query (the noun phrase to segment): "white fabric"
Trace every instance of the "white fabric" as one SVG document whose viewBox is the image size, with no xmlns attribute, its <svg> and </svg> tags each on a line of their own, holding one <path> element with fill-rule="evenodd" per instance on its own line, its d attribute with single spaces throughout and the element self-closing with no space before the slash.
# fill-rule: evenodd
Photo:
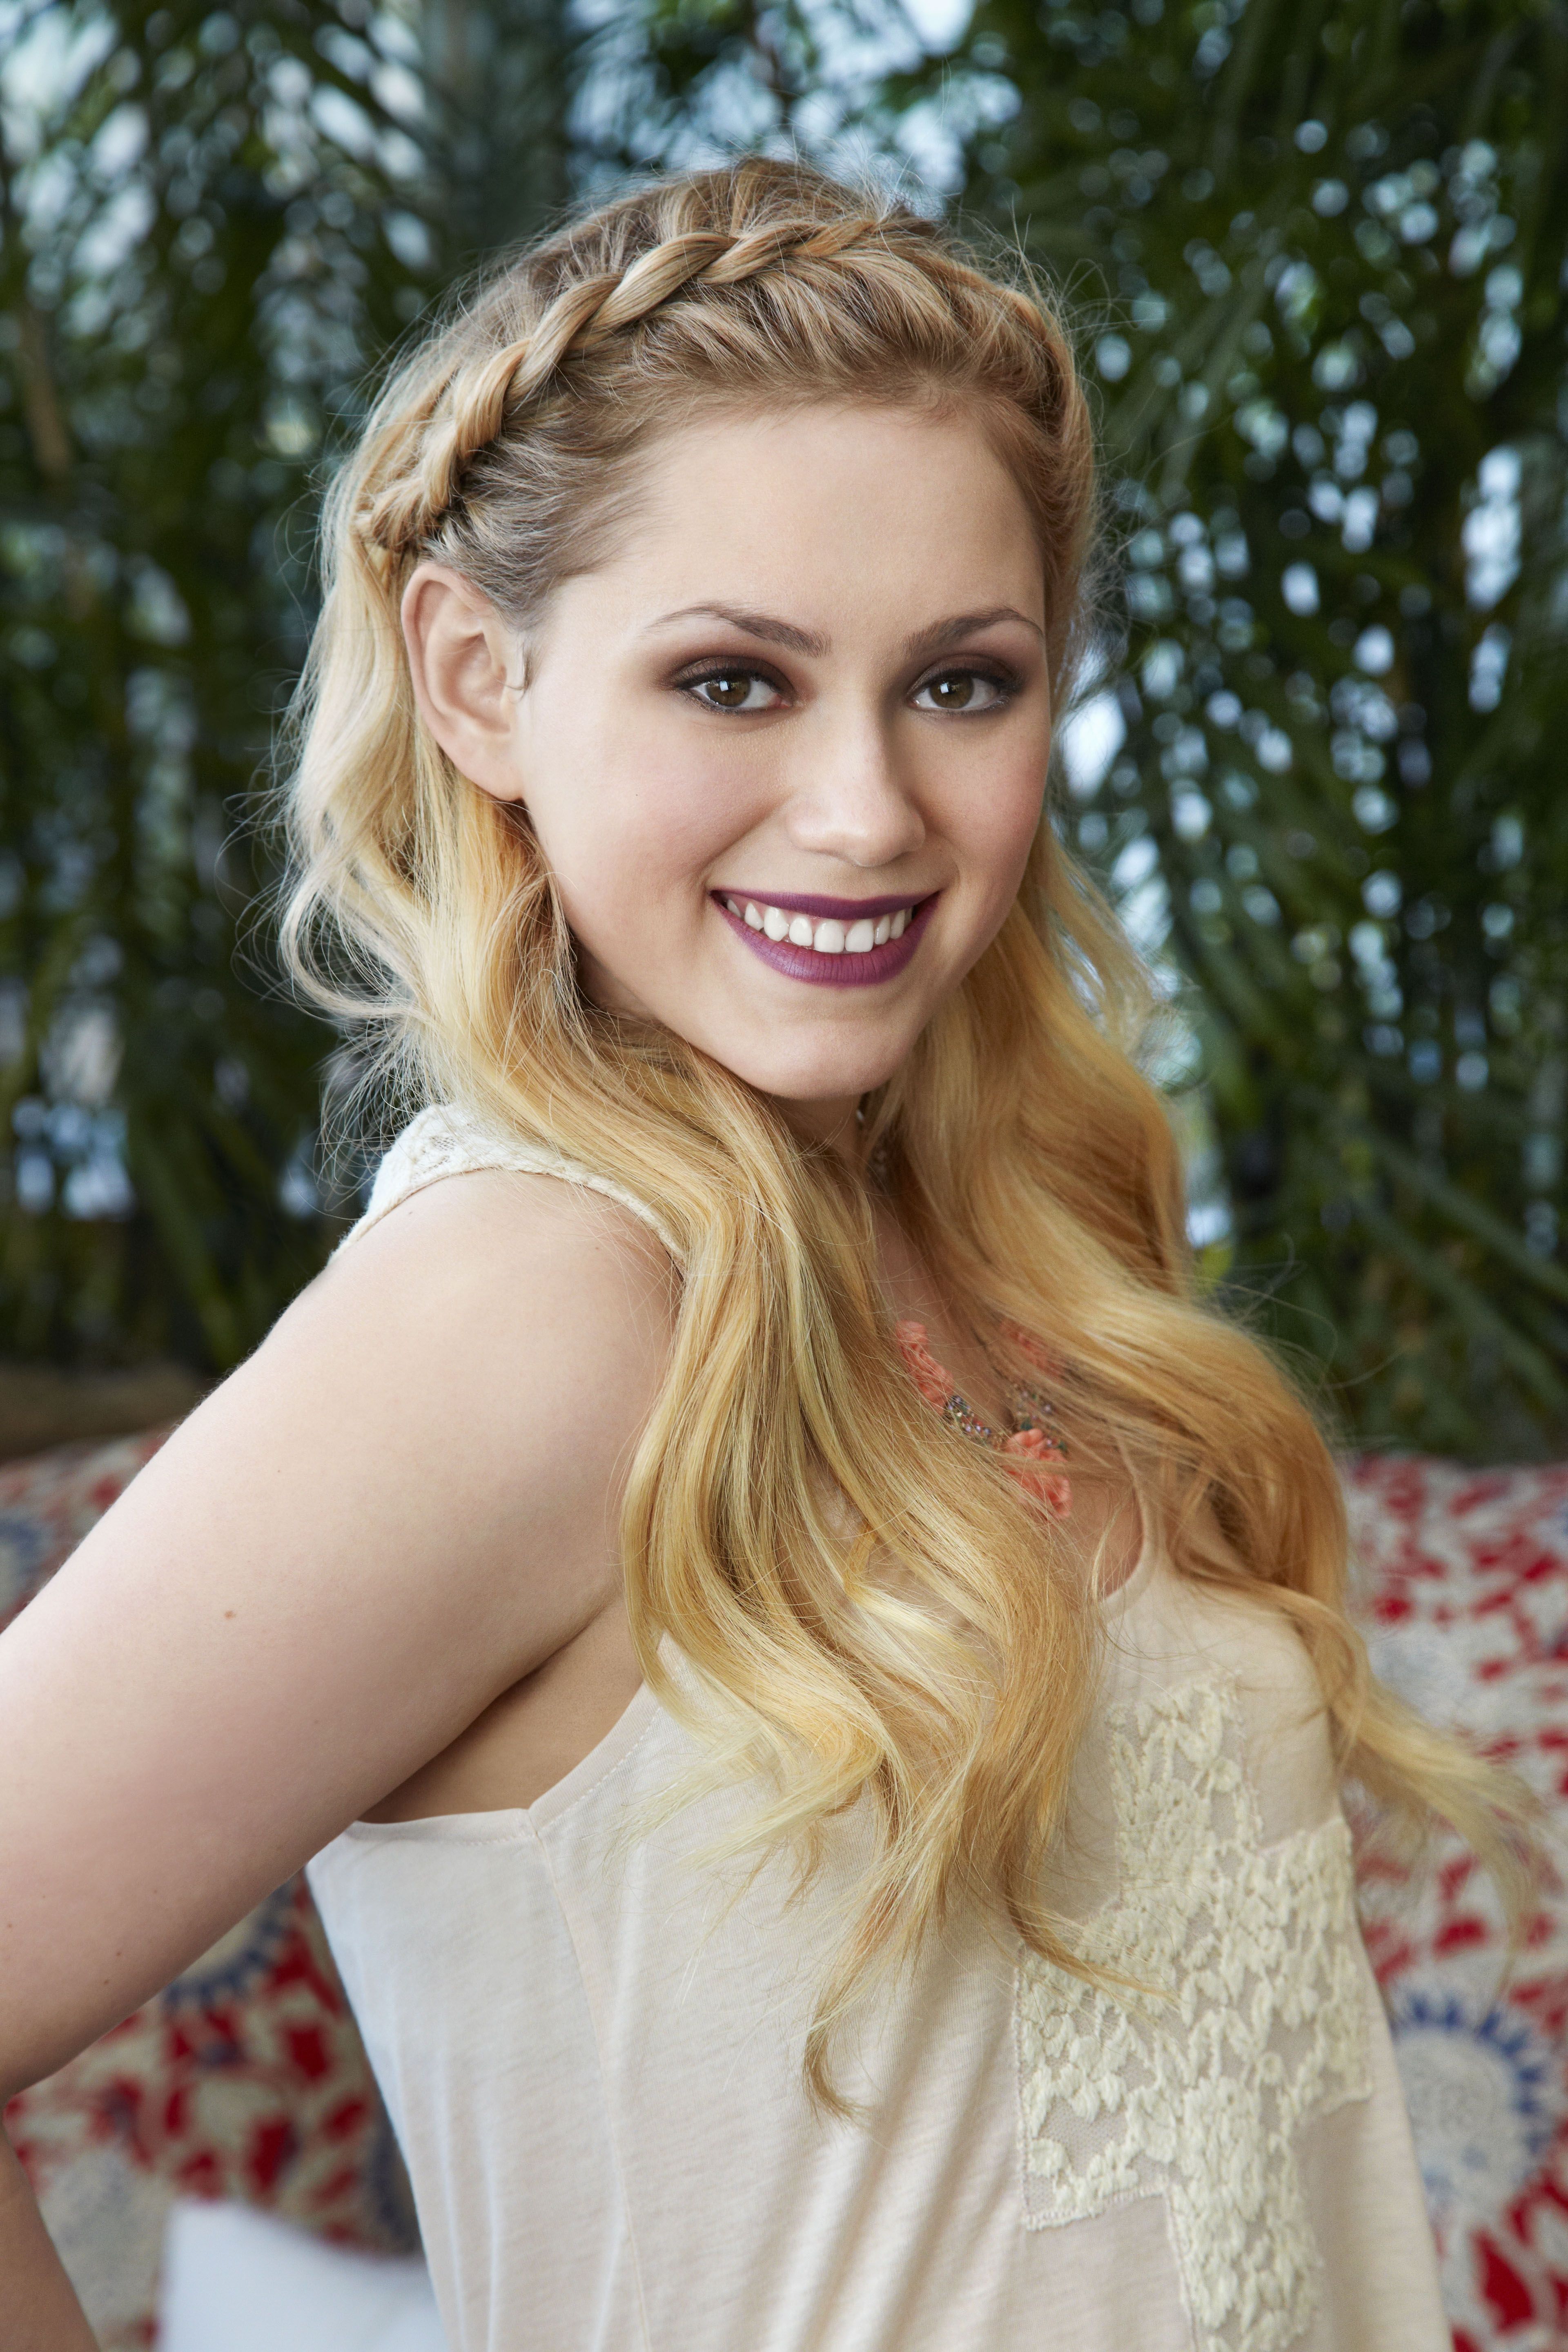
<svg viewBox="0 0 1568 2352">
<path fill-rule="evenodd" d="M 649 1832 L 651 1804 L 694 1760 L 690 1742 L 644 1689 L 600 1747 L 531 1808 L 350 1829 L 310 1864 L 311 1883 L 407 2158 L 452 2352 L 1448 2352 L 1429 2233 L 1386 2027 L 1355 1923 L 1350 1853 L 1307 1656 L 1278 1612 L 1193 1589 L 1151 1556 L 1106 1610 L 1107 1664 L 1052 1887 L 1082 1953 L 1140 1982 L 1106 1990 L 1048 1969 L 973 1918 L 957 1926 L 841 2041 L 837 2079 L 862 2110 L 852 2124 L 817 2117 L 801 2086 L 804 2033 L 862 1860 L 863 1825 L 843 1824 L 804 1901 L 782 1862 L 752 1879 L 698 1858 L 758 1791 L 715 1791 Z M 372 1208 L 384 1213 L 401 1184 L 395 1151 Z"/>
<path fill-rule="evenodd" d="M 613 1199 L 637 1216 L 658 1234 L 673 1257 L 680 1255 L 676 1242 L 647 1205 L 607 1177 L 567 1159 L 546 1143 L 489 1134 L 470 1114 L 454 1106 L 437 1106 L 421 1112 L 405 1127 L 379 1167 L 364 1213 L 338 1246 L 350 1244 L 401 1202 L 442 1178 L 453 1174 L 499 1170 L 555 1176 Z"/>
<path fill-rule="evenodd" d="M 235 2203 L 180 2200 L 171 2209 L 164 2245 L 158 2337 L 159 2352 L 447 2352 L 427 2271 L 420 2257 L 380 2256 L 329 2244 L 270 2215 Z"/>
</svg>

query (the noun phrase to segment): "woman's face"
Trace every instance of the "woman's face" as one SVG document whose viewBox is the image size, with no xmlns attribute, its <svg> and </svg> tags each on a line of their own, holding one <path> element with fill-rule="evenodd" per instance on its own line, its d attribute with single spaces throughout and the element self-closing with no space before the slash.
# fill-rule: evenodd
<svg viewBox="0 0 1568 2352">
<path fill-rule="evenodd" d="M 1015 897 L 1041 814 L 1050 733 L 1041 562 L 1022 496 L 974 420 L 899 409 L 825 405 L 786 415 L 711 417 L 668 437 L 648 457 L 635 522 L 611 561 L 561 585 L 522 661 L 492 609 L 452 572 L 425 565 L 411 582 L 404 610 L 416 689 L 427 720 L 459 770 L 483 790 L 525 803 L 579 945 L 584 986 L 601 1005 L 652 1016 L 782 1104 L 803 1133 L 837 1134 L 861 1095 L 887 1080 L 997 931 Z"/>
</svg>

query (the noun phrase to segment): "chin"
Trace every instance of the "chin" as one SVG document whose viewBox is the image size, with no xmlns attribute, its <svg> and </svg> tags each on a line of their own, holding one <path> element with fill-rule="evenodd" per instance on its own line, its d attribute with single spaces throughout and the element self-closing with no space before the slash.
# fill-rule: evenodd
<svg viewBox="0 0 1568 2352">
<path fill-rule="evenodd" d="M 816 1103 L 845 1100 L 869 1093 L 888 1082 L 907 1056 L 908 1045 L 847 1055 L 842 1048 L 831 1055 L 721 1056 L 735 1075 L 760 1092 L 783 1102 Z"/>
</svg>

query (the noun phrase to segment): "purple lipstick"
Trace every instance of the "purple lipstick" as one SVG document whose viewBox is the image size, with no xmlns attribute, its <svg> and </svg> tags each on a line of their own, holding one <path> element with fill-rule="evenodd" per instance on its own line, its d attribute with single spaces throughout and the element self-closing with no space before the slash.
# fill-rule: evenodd
<svg viewBox="0 0 1568 2352">
<path fill-rule="evenodd" d="M 896 976 L 911 960 L 939 894 L 850 899 L 815 895 L 771 894 L 764 898 L 740 890 L 716 890 L 709 894 L 729 925 L 761 959 L 787 976 L 816 984 L 837 987 L 871 985 Z"/>
</svg>

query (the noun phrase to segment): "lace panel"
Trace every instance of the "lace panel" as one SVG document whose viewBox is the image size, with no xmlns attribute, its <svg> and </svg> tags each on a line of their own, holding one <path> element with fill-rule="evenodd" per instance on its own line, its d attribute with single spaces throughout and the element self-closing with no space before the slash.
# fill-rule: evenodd
<svg viewBox="0 0 1568 2352">
<path fill-rule="evenodd" d="M 1340 1817 L 1264 1847 L 1258 1801 L 1246 1769 L 1244 1722 L 1230 1682 L 1203 1679 L 1109 1715 L 1108 1723 L 1119 1893 L 1073 1933 L 1079 1957 L 1165 1992 L 1093 1989 L 1028 1954 L 1018 1969 L 1016 2020 L 1027 2227 L 1059 2226 L 1143 2195 L 1165 2198 L 1197 2352 L 1281 2352 L 1305 2331 L 1319 2303 L 1319 2265 L 1294 2142 L 1301 2124 L 1371 2092 L 1366 1979 L 1355 1912 L 1349 1832 Z"/>
<path fill-rule="evenodd" d="M 468 1113 L 452 1105 L 437 1105 L 422 1111 L 400 1133 L 379 1165 L 366 1212 L 338 1246 L 342 1247 L 359 1237 L 405 1200 L 436 1181 L 451 1175 L 493 1169 L 552 1175 L 614 1199 L 651 1227 L 679 1263 L 679 1253 L 673 1240 L 647 1204 L 606 1177 L 567 1159 L 546 1143 L 491 1133 Z"/>
</svg>

